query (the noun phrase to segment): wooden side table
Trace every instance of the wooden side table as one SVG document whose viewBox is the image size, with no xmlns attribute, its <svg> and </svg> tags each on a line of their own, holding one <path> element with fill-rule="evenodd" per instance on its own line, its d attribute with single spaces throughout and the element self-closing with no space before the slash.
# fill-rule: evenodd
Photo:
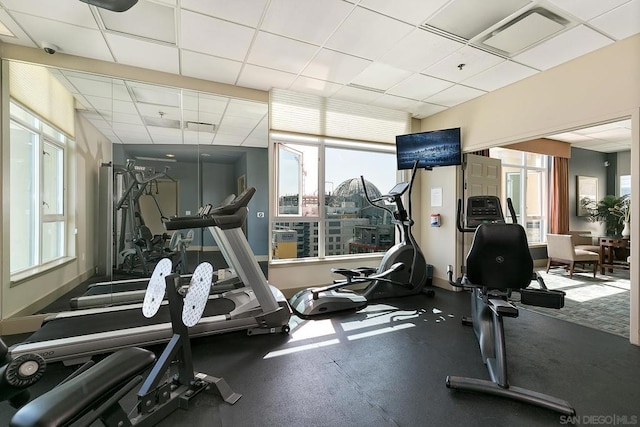
<svg viewBox="0 0 640 427">
<path fill-rule="evenodd" d="M 600 255 L 600 266 L 601 274 L 605 274 L 605 268 L 610 272 L 612 272 L 614 268 L 629 269 L 629 264 L 628 262 L 615 259 L 615 249 L 626 249 L 630 248 L 630 238 L 603 237 L 599 237 Z"/>
</svg>

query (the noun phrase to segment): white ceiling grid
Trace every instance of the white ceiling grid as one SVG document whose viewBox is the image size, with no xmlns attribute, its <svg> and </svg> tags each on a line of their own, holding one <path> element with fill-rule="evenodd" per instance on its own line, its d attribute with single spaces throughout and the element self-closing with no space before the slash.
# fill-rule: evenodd
<svg viewBox="0 0 640 427">
<path fill-rule="evenodd" d="M 640 32 L 640 0 L 393 0 L 141 0 L 127 12 L 117 13 L 95 8 L 77 0 L 56 0 L 56 7 L 43 7 L 43 0 L 0 0 L 0 20 L 16 37 L 0 35 L 1 41 L 38 48 L 42 42 L 54 43 L 64 53 L 263 90 L 278 88 L 406 111 L 416 118 L 423 118 L 518 81 Z M 160 104 L 144 106 L 131 97 L 131 82 L 119 84 L 128 98 L 113 102 L 110 94 L 95 93 L 101 81 L 65 72 L 68 86 L 87 110 L 87 116 L 106 135 L 118 143 L 167 143 L 179 130 L 144 125 L 142 115 L 177 120 L 192 120 L 194 110 Z M 203 110 L 200 104 L 198 121 L 215 125 L 216 133 L 180 136 L 181 143 L 201 142 L 263 146 L 267 143 L 257 132 L 266 130 L 266 109 L 252 113 L 230 113 L 228 104 L 220 111 Z M 516 49 L 510 54 L 482 43 L 516 19 L 541 10 L 543 14 L 529 19 L 536 23 L 546 13 L 560 17 L 558 23 L 544 22 L 552 33 L 562 24 L 562 29 L 541 40 L 533 40 L 530 30 L 514 31 L 522 40 L 495 39 L 495 45 Z"/>
</svg>

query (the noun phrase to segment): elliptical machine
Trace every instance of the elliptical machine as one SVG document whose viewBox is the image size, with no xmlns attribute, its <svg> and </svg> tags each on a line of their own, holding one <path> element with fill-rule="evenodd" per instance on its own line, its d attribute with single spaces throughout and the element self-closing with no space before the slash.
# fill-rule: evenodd
<svg viewBox="0 0 640 427">
<path fill-rule="evenodd" d="M 414 222 L 411 218 L 411 193 L 418 162 L 414 162 L 409 182 L 398 183 L 386 194 L 374 199 L 370 199 L 363 176 L 361 179 L 366 199 L 372 206 L 385 210 L 394 218 L 392 222 L 401 233 L 403 239 L 386 252 L 378 268 L 363 267 L 354 269 L 338 268 L 331 269 L 332 273 L 340 274 L 346 277 L 327 286 L 304 289 L 296 293 L 289 301 L 291 307 L 300 317 L 311 317 L 339 311 L 352 310 L 356 311 L 365 307 L 370 300 L 415 295 L 421 293 L 433 296 L 435 291 L 425 288 L 428 279 L 427 266 L 424 256 L 411 231 Z M 360 292 L 344 288 L 367 283 L 366 287 Z M 397 208 L 395 212 L 379 203 L 385 201 L 394 203 Z M 408 196 L 408 210 L 403 206 L 402 197 L 406 192 Z"/>
</svg>

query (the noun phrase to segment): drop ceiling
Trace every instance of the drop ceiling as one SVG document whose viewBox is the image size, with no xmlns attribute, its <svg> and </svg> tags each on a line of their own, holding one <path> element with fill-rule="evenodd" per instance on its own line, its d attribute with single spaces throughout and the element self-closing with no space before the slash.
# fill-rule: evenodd
<svg viewBox="0 0 640 427">
<path fill-rule="evenodd" d="M 140 67 L 267 91 L 278 88 L 406 111 L 418 120 L 531 76 L 640 32 L 640 0 L 393 0 L 141 0 L 129 10 L 118 14 L 75 0 L 56 0 L 56 7 L 43 7 L 42 0 L 0 0 L 0 21 L 13 36 L 0 31 L 1 41 L 37 48 L 44 42 L 55 44 L 62 53 Z M 266 146 L 266 107 L 235 99 L 203 99 L 211 108 L 200 110 L 197 118 L 186 107 L 196 94 L 180 92 L 177 107 L 170 92 L 157 104 L 135 98 L 137 92 L 153 89 L 133 82 L 112 81 L 112 93 L 124 95 L 124 99 L 113 98 L 109 117 L 93 85 L 100 86 L 98 79 L 62 71 L 58 77 L 69 86 L 94 124 L 116 143 L 166 143 L 181 134 L 181 144 L 204 140 L 211 144 Z M 185 121 L 194 123 L 185 133 Z M 213 126 L 213 134 L 201 130 Z"/>
</svg>

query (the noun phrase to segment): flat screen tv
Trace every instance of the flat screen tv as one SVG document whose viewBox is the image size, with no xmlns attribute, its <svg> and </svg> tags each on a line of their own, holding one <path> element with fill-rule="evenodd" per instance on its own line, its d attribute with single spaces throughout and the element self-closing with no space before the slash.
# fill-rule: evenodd
<svg viewBox="0 0 640 427">
<path fill-rule="evenodd" d="M 412 169 L 416 160 L 418 161 L 418 168 L 430 168 L 442 166 L 461 165 L 461 133 L 460 128 L 451 128 L 442 130 L 430 131 L 396 136 L 396 143 L 397 165 L 398 170 L 408 169 Z"/>
</svg>

